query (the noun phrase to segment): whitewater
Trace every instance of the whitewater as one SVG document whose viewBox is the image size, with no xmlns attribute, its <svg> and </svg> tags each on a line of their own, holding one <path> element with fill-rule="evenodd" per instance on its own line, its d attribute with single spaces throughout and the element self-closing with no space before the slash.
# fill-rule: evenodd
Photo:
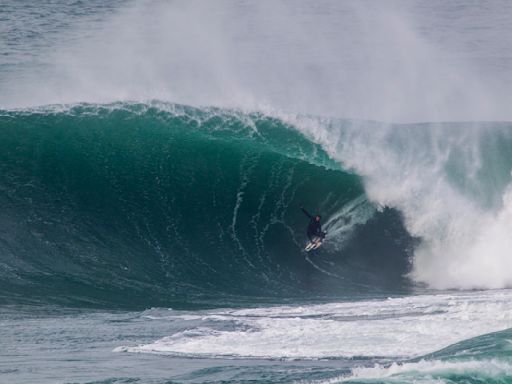
<svg viewBox="0 0 512 384">
<path fill-rule="evenodd" d="M 70 383 L 278 383 L 505 383 L 511 381 L 512 286 L 512 123 L 511 4 L 506 1 L 316 1 L 160 1 L 20 2 L 7 0 L 0 7 L 0 340 L 0 377 L 7 382 Z M 324 246 L 310 255 L 303 252 L 307 219 L 298 207 L 320 213 L 327 238 Z"/>
</svg>

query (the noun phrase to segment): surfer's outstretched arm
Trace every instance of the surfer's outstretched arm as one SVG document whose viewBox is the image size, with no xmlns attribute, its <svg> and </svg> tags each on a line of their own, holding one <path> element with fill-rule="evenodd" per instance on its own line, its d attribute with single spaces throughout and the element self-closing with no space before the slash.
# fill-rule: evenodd
<svg viewBox="0 0 512 384">
<path fill-rule="evenodd" d="M 312 217 L 312 215 L 306 210 L 305 210 L 303 206 L 300 206 L 301 209 L 307 217 L 311 219 Z"/>
</svg>

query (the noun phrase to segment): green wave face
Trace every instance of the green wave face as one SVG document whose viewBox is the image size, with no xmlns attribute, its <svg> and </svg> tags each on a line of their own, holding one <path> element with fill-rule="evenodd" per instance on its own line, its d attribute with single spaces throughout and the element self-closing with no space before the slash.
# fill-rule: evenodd
<svg viewBox="0 0 512 384">
<path fill-rule="evenodd" d="M 369 289 L 404 287 L 401 276 L 407 269 L 408 250 L 398 239 L 408 238 L 396 213 L 389 210 L 379 213 L 366 201 L 360 178 L 344 171 L 319 147 L 279 120 L 261 115 L 212 109 L 197 109 L 174 105 L 119 104 L 103 106 L 81 105 L 59 111 L 55 108 L 44 110 L 2 112 L 0 119 L 1 214 L 0 270 L 3 300 L 46 301 L 71 305 L 147 306 L 184 304 L 245 296 L 272 298 L 332 296 Z M 311 259 L 304 254 L 305 230 L 308 220 L 298 208 L 301 203 L 314 213 L 321 213 L 327 229 L 333 233 L 332 239 Z M 395 262 L 382 262 L 379 255 L 387 250 L 395 256 Z M 391 227 L 394 232 L 392 240 L 384 232 Z M 370 242 L 357 241 L 362 237 L 372 237 Z"/>
</svg>

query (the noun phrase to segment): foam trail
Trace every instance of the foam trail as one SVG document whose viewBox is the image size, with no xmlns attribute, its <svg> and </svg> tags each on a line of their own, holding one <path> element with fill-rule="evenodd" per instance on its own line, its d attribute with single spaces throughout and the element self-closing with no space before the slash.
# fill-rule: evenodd
<svg viewBox="0 0 512 384">
<path fill-rule="evenodd" d="M 342 250 L 347 241 L 353 233 L 354 226 L 363 224 L 369 220 L 375 213 L 375 208 L 367 199 L 363 194 L 360 198 L 355 199 L 327 219 L 323 227 L 327 233 L 327 238 L 336 240 L 334 241 L 330 241 L 326 244 L 324 246 L 336 248 L 338 250 Z"/>
</svg>

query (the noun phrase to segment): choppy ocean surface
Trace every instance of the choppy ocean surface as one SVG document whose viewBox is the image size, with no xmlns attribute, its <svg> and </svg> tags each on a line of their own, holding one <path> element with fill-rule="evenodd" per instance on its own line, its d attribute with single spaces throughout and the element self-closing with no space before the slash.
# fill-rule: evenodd
<svg viewBox="0 0 512 384">
<path fill-rule="evenodd" d="M 511 341 L 512 313 L 512 237 L 512 119 L 511 6 L 509 2 L 420 1 L 220 2 L 148 1 L 82 2 L 58 0 L 45 3 L 7 0 L 0 4 L 0 271 L 0 382 L 18 383 L 512 383 Z M 328 237 L 320 250 L 307 254 L 303 250 L 308 220 L 298 208 L 302 205 L 321 216 Z"/>
</svg>

